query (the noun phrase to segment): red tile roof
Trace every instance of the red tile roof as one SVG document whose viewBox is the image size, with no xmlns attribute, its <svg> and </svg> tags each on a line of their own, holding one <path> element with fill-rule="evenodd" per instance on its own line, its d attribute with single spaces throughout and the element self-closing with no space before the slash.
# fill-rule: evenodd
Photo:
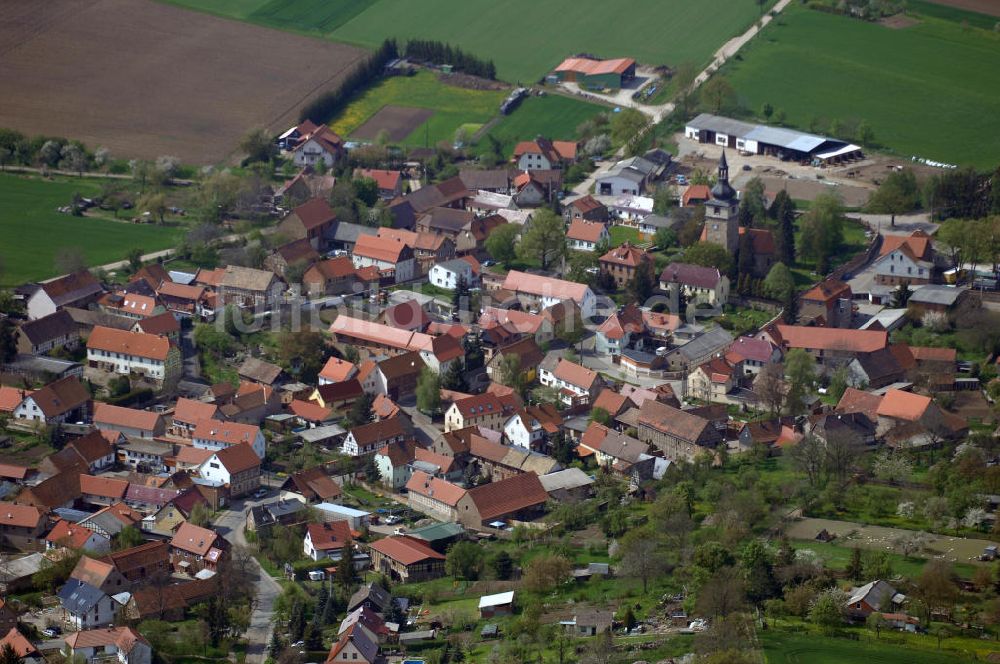
<svg viewBox="0 0 1000 664">
<path fill-rule="evenodd" d="M 144 358 L 149 358 L 162 361 L 166 360 L 170 349 L 170 342 L 166 337 L 99 326 L 95 326 L 87 342 L 88 349 L 122 353 Z"/>
<path fill-rule="evenodd" d="M 626 242 L 621 245 L 612 249 L 600 257 L 600 262 L 635 268 L 644 263 L 651 263 L 652 259 L 649 253 L 633 245 L 629 242 Z"/>
<path fill-rule="evenodd" d="M 342 548 L 344 544 L 352 540 L 350 524 L 345 520 L 308 524 L 307 529 L 314 549 L 323 551 Z"/>
<path fill-rule="evenodd" d="M 69 548 L 76 549 L 83 548 L 94 534 L 93 530 L 65 520 L 59 519 L 45 539 L 48 542 Z"/>
<path fill-rule="evenodd" d="M 469 495 L 479 511 L 479 515 L 484 521 L 508 515 L 526 508 L 545 503 L 548 499 L 548 495 L 535 472 L 526 472 L 506 479 L 478 486 L 468 491 Z"/>
<path fill-rule="evenodd" d="M 354 178 L 367 178 L 374 179 L 380 190 L 395 190 L 400 183 L 402 176 L 400 171 L 395 171 L 376 169 L 359 169 L 354 170 Z"/>
<path fill-rule="evenodd" d="M 357 372 L 357 367 L 352 363 L 336 357 L 331 357 L 327 361 L 323 368 L 319 373 L 319 377 L 334 383 L 345 381 L 354 376 Z"/>
<path fill-rule="evenodd" d="M 503 288 L 513 292 L 521 292 L 539 296 L 544 296 L 557 299 L 572 300 L 581 305 L 588 290 L 587 285 L 544 276 L 511 270 L 506 275 Z"/>
<path fill-rule="evenodd" d="M 696 288 L 715 289 L 722 277 L 721 272 L 716 268 L 674 262 L 668 265 L 660 275 L 660 282 L 665 283 L 675 283 Z"/>
<path fill-rule="evenodd" d="M 353 255 L 369 258 L 381 262 L 389 263 L 394 265 L 403 260 L 407 245 L 383 238 L 369 235 L 359 235 L 353 250 Z"/>
<path fill-rule="evenodd" d="M 908 236 L 900 235 L 887 235 L 883 236 L 882 244 L 880 250 L 880 256 L 884 256 L 894 251 L 899 248 L 904 247 L 908 250 L 913 257 L 919 260 L 929 260 L 932 248 L 931 239 L 925 232 L 918 230 L 912 233 Z"/>
<path fill-rule="evenodd" d="M 291 413 L 309 422 L 326 422 L 332 418 L 333 412 L 330 408 L 325 408 L 318 404 L 313 402 L 296 399 L 289 404 L 288 409 Z"/>
<path fill-rule="evenodd" d="M 689 185 L 682 195 L 682 205 L 685 207 L 692 205 L 692 201 L 702 202 L 711 199 L 711 189 L 706 185 Z"/>
<path fill-rule="evenodd" d="M 159 414 L 154 412 L 127 408 L 101 402 L 95 402 L 93 420 L 96 426 L 107 425 L 107 428 L 120 429 L 129 428 L 147 431 L 155 431 L 161 418 Z"/>
<path fill-rule="evenodd" d="M 170 546 L 201 556 L 206 555 L 220 537 L 215 531 L 197 526 L 186 521 L 181 523 L 170 542 Z"/>
<path fill-rule="evenodd" d="M 886 392 L 879 405 L 876 412 L 878 416 L 917 422 L 923 416 L 931 405 L 933 400 L 929 397 L 899 390 L 891 389 Z"/>
<path fill-rule="evenodd" d="M 260 431 L 258 426 L 233 422 L 225 422 L 211 419 L 199 421 L 193 433 L 193 438 L 206 440 L 231 445 L 239 443 L 253 444 Z"/>
<path fill-rule="evenodd" d="M 882 331 L 796 326 L 779 324 L 776 327 L 782 343 L 789 348 L 801 348 L 813 350 L 841 351 L 859 353 L 868 353 L 883 349 L 888 345 L 888 332 Z"/>
<path fill-rule="evenodd" d="M 598 378 L 598 374 L 594 371 L 560 357 L 559 362 L 554 369 L 553 374 L 556 378 L 570 384 L 581 388 L 585 390 L 589 390 Z"/>
<path fill-rule="evenodd" d="M 9 502 L 0 502 L 0 525 L 5 526 L 28 528 L 35 528 L 40 525 L 46 513 L 37 507 L 25 505 L 20 505 Z"/>
<path fill-rule="evenodd" d="M 586 75 L 594 75 L 614 73 L 622 74 L 635 65 L 635 60 L 631 58 L 624 58 L 601 60 L 582 57 L 571 57 L 566 59 L 555 68 L 556 72 L 568 71 Z"/>
<path fill-rule="evenodd" d="M 850 387 L 845 390 L 845 391 L 837 405 L 835 411 L 842 413 L 852 413 L 856 412 L 865 414 L 873 421 L 877 421 L 877 414 L 882 400 L 881 396 Z"/>
<path fill-rule="evenodd" d="M 89 475 L 80 475 L 80 490 L 84 494 L 120 500 L 124 497 L 129 485 L 128 481 L 120 479 L 108 477 L 100 477 Z"/>
<path fill-rule="evenodd" d="M 20 404 L 26 395 L 27 397 L 32 392 L 17 388 L 4 386 L 0 386 L 0 412 L 13 412 Z"/>
<path fill-rule="evenodd" d="M 851 297 L 851 289 L 849 285 L 839 280 L 833 279 L 828 279 L 818 284 L 801 296 L 802 300 L 818 302 L 825 304 L 829 303 L 834 300 Z"/>
<path fill-rule="evenodd" d="M 247 471 L 255 468 L 259 468 L 261 464 L 261 460 L 249 445 L 233 445 L 216 452 L 215 456 L 231 475 Z"/>
<path fill-rule="evenodd" d="M 30 641 L 20 633 L 16 627 L 12 627 L 0 640 L 0 650 L 8 645 L 12 647 L 15 653 L 20 657 L 38 656 L 38 651 Z"/>
<path fill-rule="evenodd" d="M 76 376 L 68 376 L 51 383 L 35 391 L 30 395 L 32 399 L 47 418 L 56 417 L 80 407 L 91 399 L 91 394 Z"/>
<path fill-rule="evenodd" d="M 370 548 L 404 565 L 410 565 L 427 560 L 444 560 L 445 556 L 432 549 L 425 542 L 406 536 L 390 536 L 371 543 Z"/>
<path fill-rule="evenodd" d="M 566 234 L 567 239 L 576 240 L 597 244 L 603 238 L 607 237 L 607 228 L 605 224 L 601 222 L 588 221 L 579 218 L 573 219 Z"/>
<path fill-rule="evenodd" d="M 453 507 L 457 505 L 458 501 L 466 494 L 466 490 L 456 485 L 436 477 L 432 477 L 421 471 L 414 471 L 406 486 L 407 491 L 424 496 Z"/>
</svg>

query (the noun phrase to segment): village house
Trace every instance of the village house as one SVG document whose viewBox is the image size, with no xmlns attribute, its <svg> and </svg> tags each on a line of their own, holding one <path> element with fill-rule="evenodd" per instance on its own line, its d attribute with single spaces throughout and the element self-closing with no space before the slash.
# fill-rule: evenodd
<svg viewBox="0 0 1000 664">
<path fill-rule="evenodd" d="M 469 440 L 469 445 L 467 451 L 455 453 L 456 459 L 472 465 L 479 476 L 495 482 L 531 471 L 540 476 L 563 468 L 556 460 L 546 455 L 529 451 L 519 447 L 502 444 L 499 438 L 494 441 L 479 435 L 473 435 Z"/>
<path fill-rule="evenodd" d="M 539 479 L 551 499 L 565 503 L 573 503 L 585 500 L 593 495 L 595 480 L 579 468 L 573 467 L 540 476 Z"/>
<path fill-rule="evenodd" d="M 604 381 L 597 372 L 560 357 L 550 355 L 541 366 L 539 381 L 542 385 L 555 388 L 559 391 L 561 401 L 567 405 L 592 403 L 604 386 Z M 555 363 L 550 362 L 554 359 Z"/>
<path fill-rule="evenodd" d="M 91 400 L 91 394 L 76 376 L 66 376 L 26 395 L 13 410 L 13 419 L 38 422 L 45 424 L 60 424 L 68 422 L 85 421 L 89 419 Z"/>
<path fill-rule="evenodd" d="M 58 310 L 67 307 L 72 307 L 86 309 L 88 305 L 95 302 L 104 291 L 103 286 L 87 269 L 41 283 L 39 289 L 28 298 L 27 305 L 27 315 L 29 320 L 36 320 L 54 313 Z"/>
<path fill-rule="evenodd" d="M 108 506 L 121 502 L 126 494 L 129 482 L 119 478 L 104 476 L 95 476 L 87 474 L 81 474 L 79 478 L 81 494 L 81 501 L 93 506 Z"/>
<path fill-rule="evenodd" d="M 628 195 L 637 196 L 645 192 L 658 177 L 662 173 L 662 169 L 652 162 L 641 157 L 630 157 L 614 164 L 608 171 L 598 174 L 595 178 L 595 185 L 596 193 L 603 196 L 624 196 Z"/>
<path fill-rule="evenodd" d="M 166 308 L 155 297 L 126 291 L 117 291 L 103 296 L 98 302 L 100 310 L 109 314 L 136 321 L 166 313 Z"/>
<path fill-rule="evenodd" d="M 48 519 L 46 515 L 46 511 L 36 506 L 17 504 L 10 502 L 0 502 L 0 548 L 7 550 L 21 551 L 28 552 L 45 550 L 44 534 L 48 528 Z"/>
<path fill-rule="evenodd" d="M 100 430 L 117 431 L 129 438 L 136 438 L 151 439 L 162 435 L 165 431 L 165 424 L 162 416 L 158 413 L 112 405 L 101 402 L 94 402 L 93 424 Z"/>
<path fill-rule="evenodd" d="M 86 583 L 71 578 L 63 585 L 58 594 L 63 611 L 63 619 L 77 630 L 91 629 L 113 624 L 118 616 L 121 606 L 116 600 L 99 589 Z"/>
<path fill-rule="evenodd" d="M 193 447 L 213 451 L 220 450 L 230 446 L 240 444 L 249 445 L 261 460 L 265 456 L 265 438 L 259 426 L 210 419 L 208 420 L 200 420 L 192 433 Z"/>
<path fill-rule="evenodd" d="M 576 160 L 578 147 L 577 143 L 570 141 L 551 140 L 539 136 L 535 141 L 522 141 L 515 146 L 512 159 L 520 171 L 546 170 L 559 169 L 570 164 Z"/>
<path fill-rule="evenodd" d="M 322 465 L 306 469 L 290 474 L 280 488 L 279 497 L 282 500 L 294 499 L 304 504 L 311 504 L 321 502 L 328 502 L 339 498 L 342 494 L 341 488 L 325 470 Z"/>
<path fill-rule="evenodd" d="M 198 423 L 202 420 L 208 420 L 217 419 L 219 415 L 217 404 L 180 397 L 176 401 L 168 431 L 171 435 L 183 438 L 190 439 Z"/>
<path fill-rule="evenodd" d="M 596 303 L 596 297 L 589 287 L 585 285 L 549 277 L 511 270 L 507 274 L 503 283 L 502 288 L 513 293 L 529 305 L 539 310 L 567 301 L 573 301 L 579 308 L 585 318 L 591 317 Z"/>
<path fill-rule="evenodd" d="M 871 269 L 875 271 L 875 283 L 885 286 L 897 286 L 906 283 L 912 286 L 932 283 L 935 279 L 935 257 L 931 237 L 921 230 L 917 230 L 907 236 L 901 235 L 889 235 L 883 236 L 878 259 L 872 264 Z"/>
<path fill-rule="evenodd" d="M 653 282 L 653 259 L 649 253 L 636 247 L 629 242 L 625 242 L 621 245 L 610 250 L 599 258 L 599 268 L 603 273 L 611 276 L 618 288 L 623 288 L 632 280 L 638 270 L 643 269 L 650 271 L 650 281 Z"/>
<path fill-rule="evenodd" d="M 487 374 L 493 381 L 501 383 L 510 382 L 512 377 L 502 375 L 505 358 L 516 357 L 519 375 L 521 375 L 528 385 L 536 380 L 538 367 L 544 358 L 544 354 L 534 337 L 529 336 L 517 341 L 496 348 L 489 356 L 486 367 Z"/>
<path fill-rule="evenodd" d="M 712 422 L 700 416 L 686 412 L 654 400 L 645 400 L 640 408 L 638 423 L 638 437 L 642 442 L 654 445 L 670 460 L 692 460 L 704 452 L 713 452 L 715 448 L 723 442 L 722 436 Z"/>
<path fill-rule="evenodd" d="M 851 328 L 853 313 L 852 291 L 849 285 L 841 281 L 832 278 L 822 282 L 800 296 L 799 301 L 799 320 L 801 324 L 807 325 L 811 324 L 834 328 Z"/>
<path fill-rule="evenodd" d="M 445 432 L 472 426 L 480 426 L 495 430 L 501 430 L 507 414 L 504 405 L 496 395 L 487 393 L 455 400 L 445 413 Z"/>
<path fill-rule="evenodd" d="M 701 364 L 694 368 L 687 376 L 689 393 L 694 397 L 710 403 L 717 402 L 728 402 L 728 395 L 739 386 L 743 373 L 741 364 L 730 362 L 726 357 L 718 357 Z"/>
<path fill-rule="evenodd" d="M 308 239 L 303 238 L 280 246 L 264 259 L 263 266 L 285 279 L 287 267 L 295 265 L 309 266 L 321 260 L 321 255 L 310 243 Z"/>
<path fill-rule="evenodd" d="M 825 364 L 833 360 L 849 359 L 861 354 L 874 352 L 886 348 L 888 344 L 888 333 L 882 330 L 840 329 L 773 324 L 768 326 L 758 333 L 758 337 L 770 341 L 785 351 L 797 348 L 803 349 L 813 356 L 820 365 Z"/>
<path fill-rule="evenodd" d="M 117 574 L 133 587 L 141 586 L 156 580 L 161 580 L 170 575 L 169 543 L 162 541 L 151 541 L 124 550 L 113 552 L 101 558 L 100 562 L 111 565 Z"/>
<path fill-rule="evenodd" d="M 229 548 L 228 542 L 213 530 L 197 526 L 185 520 L 179 527 L 170 541 L 170 561 L 175 571 L 195 575 L 203 569 L 216 571 L 220 562 L 227 556 Z"/>
<path fill-rule="evenodd" d="M 379 198 L 386 200 L 390 200 L 402 196 L 403 192 L 403 180 L 402 173 L 397 170 L 391 170 L 369 169 L 357 168 L 354 172 L 354 179 L 365 178 L 374 180 L 377 185 Z"/>
<path fill-rule="evenodd" d="M 506 418 L 502 429 L 505 439 L 512 445 L 526 450 L 541 451 L 546 447 L 548 437 L 554 435 L 560 430 L 562 423 L 562 417 L 553 405 L 545 403 L 541 403 L 537 405 L 530 405 L 522 408 Z"/>
<path fill-rule="evenodd" d="M 425 364 L 433 371 L 440 374 L 446 373 L 451 362 L 464 355 L 465 351 L 461 344 L 451 335 L 432 336 L 428 334 L 398 329 L 390 326 L 371 322 L 341 314 L 331 324 L 329 330 L 337 344 L 366 348 L 374 353 L 387 351 L 391 354 L 397 354 L 409 351 L 418 351 Z"/>
<path fill-rule="evenodd" d="M 0 630 L 0 652 L 9 646 L 22 664 L 43 664 L 47 661 L 32 643 L 18 630 L 16 626 L 11 627 Z"/>
<path fill-rule="evenodd" d="M 16 333 L 17 352 L 22 354 L 35 355 L 44 355 L 57 348 L 73 349 L 80 343 L 80 337 L 75 322 L 69 312 L 62 309 L 46 316 L 36 319 L 27 321 L 18 327 Z"/>
<path fill-rule="evenodd" d="M 781 352 L 779 348 L 767 339 L 759 339 L 747 336 L 741 336 L 732 342 L 725 356 L 728 361 L 733 364 L 741 363 L 746 374 L 755 375 L 767 364 L 781 362 Z"/>
<path fill-rule="evenodd" d="M 318 384 L 321 385 L 343 382 L 355 377 L 358 371 L 357 366 L 346 360 L 335 357 L 329 357 L 318 375 Z"/>
<path fill-rule="evenodd" d="M 876 580 L 852 590 L 845 607 L 846 612 L 854 618 L 865 619 L 873 612 L 891 611 L 897 608 L 907 599 L 890 584 L 882 580 Z"/>
<path fill-rule="evenodd" d="M 497 345 L 502 345 L 526 335 L 532 336 L 538 345 L 551 341 L 554 337 L 553 326 L 551 320 L 541 315 L 517 310 L 492 307 L 484 307 L 478 323 L 485 335 L 494 334 Z"/>
<path fill-rule="evenodd" d="M 410 397 L 415 393 L 418 380 L 421 372 L 426 366 L 419 352 L 411 351 L 380 360 L 375 366 L 371 374 L 373 388 L 367 391 L 371 393 L 384 395 L 394 401 Z"/>
<path fill-rule="evenodd" d="M 460 258 L 436 264 L 432 267 L 428 275 L 429 284 L 448 290 L 456 290 L 461 283 L 467 288 L 474 286 L 473 266 L 467 261 Z"/>
<path fill-rule="evenodd" d="M 332 167 L 344 154 L 343 139 L 326 125 L 322 124 L 304 132 L 293 150 L 293 162 L 298 167 L 315 166 L 322 162 L 326 168 Z"/>
<path fill-rule="evenodd" d="M 444 566 L 445 557 L 420 540 L 405 536 L 390 536 L 373 542 L 369 547 L 373 569 L 400 583 L 425 581 L 442 577 L 445 572 Z"/>
<path fill-rule="evenodd" d="M 326 660 L 327 664 L 332 664 L 336 662 L 356 662 L 360 664 L 382 664 L 383 660 L 378 644 L 367 635 L 362 627 L 356 624 L 344 632 L 331 648 Z"/>
<path fill-rule="evenodd" d="M 351 528 L 347 521 L 339 520 L 320 523 L 308 523 L 307 531 L 303 541 L 303 551 L 306 556 L 315 561 L 326 558 L 336 561 L 341 561 L 344 547 L 352 542 Z"/>
<path fill-rule="evenodd" d="M 675 297 L 678 290 L 682 291 L 688 302 L 699 303 L 722 306 L 728 302 L 730 284 L 729 279 L 716 268 L 712 268 L 680 263 L 671 263 L 663 271 L 660 276 L 660 288 Z"/>
<path fill-rule="evenodd" d="M 148 641 L 140 634 L 129 626 L 84 630 L 69 635 L 65 639 L 71 658 L 81 657 L 85 662 L 92 663 L 101 662 L 113 657 L 120 664 L 150 664 L 152 660 L 152 650 Z"/>
<path fill-rule="evenodd" d="M 559 81 L 574 82 L 581 88 L 587 90 L 621 89 L 625 84 L 635 78 L 636 62 L 633 58 L 621 58 L 600 60 L 589 57 L 569 57 L 559 64 L 554 71 L 554 75 Z"/>
<path fill-rule="evenodd" d="M 575 199 L 566 205 L 564 210 L 564 214 L 570 221 L 579 219 L 594 222 L 606 222 L 610 219 L 608 208 L 602 203 L 589 194 Z"/>
<path fill-rule="evenodd" d="M 256 491 L 260 486 L 261 459 L 256 454 L 250 445 L 237 444 L 226 447 L 217 451 L 198 467 L 198 473 L 203 479 L 221 484 L 227 487 L 231 498 L 239 498 Z"/>
<path fill-rule="evenodd" d="M 376 466 L 378 468 L 381 480 L 384 485 L 395 491 L 406 485 L 412 473 L 412 463 L 415 458 L 416 444 L 412 441 L 403 441 L 389 444 L 381 448 L 374 457 Z"/>
<path fill-rule="evenodd" d="M 367 456 L 372 455 L 387 444 L 404 441 L 406 434 L 401 418 L 396 417 L 389 419 L 370 423 L 356 427 L 350 430 L 342 447 L 342 453 L 349 456 Z"/>
<path fill-rule="evenodd" d="M 649 444 L 614 430 L 597 422 L 591 422 L 581 438 L 577 451 L 581 458 L 593 454 L 597 464 L 619 477 L 629 479 L 636 483 L 653 478 L 655 458 L 648 454 Z"/>
<path fill-rule="evenodd" d="M 110 538 L 101 535 L 90 529 L 59 518 L 46 538 L 46 551 L 53 551 L 64 548 L 74 550 L 84 550 L 96 553 L 108 553 L 111 548 Z"/>
<path fill-rule="evenodd" d="M 167 337 L 96 326 L 87 341 L 87 361 L 90 368 L 112 373 L 144 377 L 160 385 L 171 384 L 180 377 L 182 370 L 181 354 L 179 349 L 171 344 Z"/>
<path fill-rule="evenodd" d="M 337 257 L 317 262 L 310 266 L 305 272 L 302 279 L 305 293 L 312 296 L 350 294 L 363 289 L 363 281 L 358 278 L 359 271 L 354 264 L 349 256 L 337 256 Z M 373 270 L 377 273 L 377 268 L 368 268 L 369 272 Z"/>
<path fill-rule="evenodd" d="M 111 563 L 81 555 L 69 578 L 89 584 L 107 594 L 113 594 L 128 589 L 129 585 L 125 578 Z"/>
<path fill-rule="evenodd" d="M 421 471 L 414 471 L 405 485 L 409 507 L 441 521 L 458 522 L 458 503 L 466 495 L 466 490 L 442 479 L 431 476 Z"/>
<path fill-rule="evenodd" d="M 393 283 L 403 283 L 416 278 L 416 264 L 413 249 L 407 245 L 387 238 L 375 236 L 364 235 L 359 237 L 353 249 L 352 256 L 353 265 L 357 268 L 373 267 L 378 269 L 382 275 Z"/>
<path fill-rule="evenodd" d="M 208 319 L 214 316 L 214 306 L 215 296 L 208 291 L 204 286 L 189 284 L 181 284 L 170 281 L 161 284 L 156 295 L 168 311 L 176 316 L 191 318 L 199 317 L 204 319 Z"/>
<path fill-rule="evenodd" d="M 514 520 L 529 521 L 541 514 L 549 497 L 535 473 L 530 471 L 515 476 L 481 485 L 468 490 L 459 499 L 456 504 L 457 521 L 468 527 L 478 528 L 501 521 Z"/>
<path fill-rule="evenodd" d="M 218 308 L 222 308 L 231 304 L 241 308 L 247 308 L 263 311 L 272 310 L 279 303 L 283 287 L 281 280 L 272 272 L 233 265 L 228 265 L 225 270 L 219 282 L 217 293 Z"/>
<path fill-rule="evenodd" d="M 596 221 L 589 221 L 582 219 L 573 219 L 569 226 L 566 236 L 568 247 L 573 250 L 591 252 L 595 251 L 598 245 L 610 241 L 610 235 L 605 223 Z"/>
<path fill-rule="evenodd" d="M 624 349 L 629 347 L 647 331 L 641 310 L 634 303 L 630 303 L 616 311 L 605 320 L 596 331 L 595 338 L 595 348 L 598 353 L 613 355 L 620 355 Z"/>
</svg>

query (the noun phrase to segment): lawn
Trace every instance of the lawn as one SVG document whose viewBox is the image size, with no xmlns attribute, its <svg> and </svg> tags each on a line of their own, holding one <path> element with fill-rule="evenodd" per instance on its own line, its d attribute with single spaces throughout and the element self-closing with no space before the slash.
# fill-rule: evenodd
<svg viewBox="0 0 1000 664">
<path fill-rule="evenodd" d="M 806 9 L 794 3 L 764 32 L 764 38 L 753 42 L 724 68 L 744 104 L 755 111 L 767 103 L 785 112 L 790 125 L 808 130 L 815 118 L 828 126 L 835 119 L 845 123 L 864 120 L 872 127 L 877 142 L 905 157 L 915 155 L 943 162 L 995 167 L 1000 153 L 1000 134 L 993 130 L 1000 111 L 1000 40 L 994 32 L 942 18 L 918 13 L 919 23 L 905 29 L 893 29 L 877 24 Z M 958 16 L 952 9 L 933 12 L 944 17 Z M 919 2 L 916 12 L 926 7 Z"/>
<path fill-rule="evenodd" d="M 609 229 L 611 247 L 616 247 L 627 242 L 637 245 L 645 243 L 645 236 L 636 229 L 631 227 L 613 225 Z"/>
<path fill-rule="evenodd" d="M 557 140 L 573 140 L 577 137 L 576 129 L 580 124 L 609 109 L 605 107 L 564 96 L 551 94 L 539 97 L 528 97 L 510 116 L 503 116 L 487 133 L 501 142 L 504 156 L 511 154 L 517 142 L 524 140 L 530 140 L 540 135 Z M 485 146 L 486 141 L 480 140 L 479 147 Z"/>
<path fill-rule="evenodd" d="M 401 143 L 413 146 L 433 146 L 441 141 L 452 142 L 458 129 L 466 123 L 485 123 L 498 113 L 499 105 L 507 94 L 502 91 L 485 91 L 462 88 L 443 83 L 430 71 L 422 71 L 413 76 L 402 76 L 387 78 L 367 90 L 349 104 L 347 108 L 331 121 L 331 128 L 342 135 L 347 136 L 360 127 L 386 105 L 400 106 L 434 110 L 433 115 L 410 133 Z"/>
<path fill-rule="evenodd" d="M 850 563 L 853 553 L 853 546 L 840 546 L 836 544 L 812 540 L 792 540 L 793 547 L 797 550 L 808 550 L 814 552 L 817 557 L 823 561 L 825 567 L 839 571 L 845 570 Z M 910 578 L 917 578 L 927 562 L 925 558 L 910 557 L 895 553 L 888 553 L 893 573 Z M 967 563 L 958 563 L 953 566 L 957 575 L 966 579 L 971 579 L 976 569 L 974 565 Z"/>
<path fill-rule="evenodd" d="M 811 634 L 804 634 L 800 631 L 793 633 L 774 629 L 758 633 L 768 664 L 842 664 L 846 662 L 864 662 L 868 664 L 892 664 L 903 661 L 909 664 L 951 664 L 956 661 L 956 654 L 929 650 L 903 647 L 897 643 L 884 643 L 868 640 L 855 640 Z"/>
<path fill-rule="evenodd" d="M 101 188 L 100 181 L 91 179 L 63 179 L 47 181 L 40 178 L 2 174 L 0 178 L 0 286 L 10 286 L 56 276 L 54 258 L 61 248 L 77 248 L 82 251 L 89 265 L 94 266 L 124 259 L 130 249 L 138 247 L 147 253 L 172 246 L 180 233 L 179 228 L 147 224 L 137 225 L 100 218 L 76 217 L 58 212 L 57 207 L 69 205 L 75 192 L 87 197 L 97 195 Z"/>
<path fill-rule="evenodd" d="M 419 3 L 408 0 L 163 0 L 181 6 L 284 29 L 310 33 L 359 46 L 374 47 L 389 37 L 443 40 L 496 63 L 499 78 L 509 81 L 535 82 L 569 55 L 585 52 L 601 57 L 633 57 L 645 64 L 674 66 L 687 61 L 703 66 L 724 42 L 747 29 L 761 14 L 756 0 L 632 0 L 605 3 L 598 0 L 512 0 L 504 4 L 482 0 L 428 0 Z"/>
</svg>

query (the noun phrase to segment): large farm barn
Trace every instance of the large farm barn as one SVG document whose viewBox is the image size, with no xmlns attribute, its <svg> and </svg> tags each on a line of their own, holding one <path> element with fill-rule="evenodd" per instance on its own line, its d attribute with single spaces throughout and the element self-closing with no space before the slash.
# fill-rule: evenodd
<svg viewBox="0 0 1000 664">
<path fill-rule="evenodd" d="M 735 149 L 743 153 L 778 157 L 784 160 L 807 161 L 817 161 L 823 163 L 842 163 L 863 158 L 862 147 L 838 139 L 815 135 L 789 129 L 749 123 L 703 112 L 685 125 L 685 136 L 689 139 Z"/>
</svg>

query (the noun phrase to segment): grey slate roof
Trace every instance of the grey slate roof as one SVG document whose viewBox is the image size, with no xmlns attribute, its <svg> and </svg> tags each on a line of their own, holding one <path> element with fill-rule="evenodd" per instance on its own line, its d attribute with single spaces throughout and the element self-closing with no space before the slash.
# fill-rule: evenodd
<svg viewBox="0 0 1000 664">
<path fill-rule="evenodd" d="M 954 305 L 960 296 L 966 292 L 969 288 L 964 288 L 941 285 L 925 285 L 915 289 L 909 300 L 910 303 L 918 303 L 942 305 L 950 307 Z"/>
<path fill-rule="evenodd" d="M 717 326 L 710 329 L 703 334 L 693 339 L 679 348 L 678 351 L 684 358 L 691 359 L 698 358 L 729 346 L 733 340 L 732 335 L 726 330 L 721 327 Z"/>
<path fill-rule="evenodd" d="M 83 614 L 93 609 L 102 598 L 106 596 L 101 590 L 91 585 L 73 578 L 70 578 L 58 594 L 64 609 L 73 614 Z"/>
</svg>

